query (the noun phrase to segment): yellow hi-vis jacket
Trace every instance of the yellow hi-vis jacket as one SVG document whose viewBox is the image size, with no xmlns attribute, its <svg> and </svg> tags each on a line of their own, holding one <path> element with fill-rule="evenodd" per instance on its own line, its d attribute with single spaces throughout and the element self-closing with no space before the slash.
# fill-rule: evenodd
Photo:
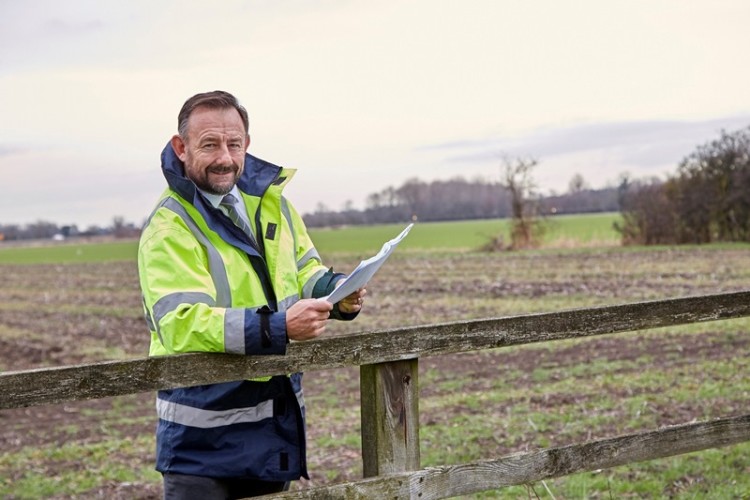
<svg viewBox="0 0 750 500">
<path fill-rule="evenodd" d="M 299 214 L 281 194 L 295 171 L 274 165 L 247 154 L 244 171 L 237 184 L 255 233 L 254 241 L 207 201 L 184 174 L 184 167 L 168 143 L 162 154 L 162 169 L 169 185 L 144 228 L 139 247 L 138 262 L 145 314 L 151 335 L 150 356 L 190 352 L 218 352 L 248 355 L 285 354 L 287 344 L 285 311 L 299 299 L 328 295 L 341 276 L 323 266 Z M 278 481 L 307 477 L 304 429 L 304 406 L 300 374 L 160 391 L 157 398 L 157 467 L 159 471 L 215 477 L 244 477 Z M 331 317 L 351 320 L 355 315 L 343 315 L 335 308 Z"/>
</svg>

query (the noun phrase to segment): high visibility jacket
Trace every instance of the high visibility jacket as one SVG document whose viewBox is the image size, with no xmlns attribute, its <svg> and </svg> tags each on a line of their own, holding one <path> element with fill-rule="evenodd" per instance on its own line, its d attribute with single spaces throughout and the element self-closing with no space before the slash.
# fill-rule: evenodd
<svg viewBox="0 0 750 500">
<path fill-rule="evenodd" d="M 340 276 L 323 266 L 300 216 L 281 193 L 295 172 L 246 154 L 244 171 L 237 184 L 256 234 L 255 242 L 210 204 L 184 174 L 184 167 L 168 143 L 162 154 L 162 170 L 169 184 L 143 230 L 139 246 L 138 263 L 146 320 L 151 333 L 150 356 L 190 352 L 218 352 L 251 355 L 285 354 L 287 344 L 285 311 L 299 299 L 323 296 L 331 292 Z M 216 477 L 244 477 L 278 481 L 306 477 L 304 404 L 300 374 L 264 378 L 160 391 L 157 396 L 157 471 Z M 342 315 L 335 307 L 332 317 L 351 320 L 355 315 Z"/>
</svg>

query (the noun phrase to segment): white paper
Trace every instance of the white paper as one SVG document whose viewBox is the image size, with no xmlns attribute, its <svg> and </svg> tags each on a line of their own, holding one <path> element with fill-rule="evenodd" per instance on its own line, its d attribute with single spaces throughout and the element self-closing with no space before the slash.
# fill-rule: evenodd
<svg viewBox="0 0 750 500">
<path fill-rule="evenodd" d="M 330 295 L 321 298 L 333 304 L 338 302 L 355 291 L 365 286 L 394 250 L 399 243 L 405 238 L 414 224 L 411 223 L 396 237 L 384 243 L 380 251 L 374 256 L 362 261 L 341 283 Z"/>
</svg>

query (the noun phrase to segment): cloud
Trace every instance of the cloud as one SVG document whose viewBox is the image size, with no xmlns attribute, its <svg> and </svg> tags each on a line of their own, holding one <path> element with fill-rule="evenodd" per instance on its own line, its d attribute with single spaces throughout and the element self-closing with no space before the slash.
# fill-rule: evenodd
<svg viewBox="0 0 750 500">
<path fill-rule="evenodd" d="M 209 8 L 205 1 L 165 0 L 155 3 L 149 0 L 131 0 L 120 2 L 85 0 L 62 2 L 55 0 L 28 0 L 21 2 L 0 0 L 0 74 L 10 74 L 18 70 L 75 68 L 120 69 L 183 69 L 196 66 L 210 66 L 231 53 L 236 66 L 253 50 L 264 51 L 278 47 L 305 36 L 297 32 L 310 24 L 310 15 L 322 16 L 336 6 L 337 2 L 317 2 L 313 4 L 286 4 L 282 2 L 250 2 L 243 0 L 222 0 L 220 8 Z M 279 25 L 295 24 L 281 35 Z"/>
<path fill-rule="evenodd" d="M 483 168 L 499 177 L 499 169 L 504 157 L 534 158 L 539 162 L 534 174 L 542 191 L 560 191 L 566 189 L 567 183 L 574 173 L 579 173 L 595 188 L 612 185 L 620 174 L 627 173 L 634 177 L 662 177 L 675 171 L 679 162 L 697 147 L 716 138 L 722 130 L 732 131 L 750 126 L 750 113 L 710 119 L 688 121 L 670 120 L 615 121 L 600 123 L 588 123 L 562 127 L 544 126 L 513 136 L 498 136 L 479 139 L 464 138 L 428 145 L 418 149 L 425 155 L 436 157 L 444 169 L 460 168 L 467 173 Z"/>
<path fill-rule="evenodd" d="M 546 158 L 571 154 L 601 151 L 608 151 L 624 162 L 645 166 L 662 164 L 672 161 L 676 161 L 690 153 L 695 147 L 716 137 L 721 130 L 735 130 L 750 125 L 750 114 L 699 121 L 646 121 L 595 123 L 564 127 L 543 127 L 521 136 L 492 138 L 483 140 L 459 140 L 426 146 L 423 150 L 440 150 L 451 151 L 443 160 L 453 163 L 470 163 L 494 160 L 504 155 L 513 156 L 531 156 L 542 161 Z"/>
<path fill-rule="evenodd" d="M 125 215 L 127 220 L 139 223 L 147 216 L 164 185 L 161 173 L 158 169 L 138 170 L 131 168 L 130 161 L 143 162 L 141 158 L 134 157 L 114 158 L 106 154 L 90 153 L 50 146 L 44 150 L 20 149 L 7 155 L 0 154 L 0 173 L 3 178 L 13 180 L 8 183 L 1 183 L 0 212 L 4 217 L 0 222 L 27 223 L 39 220 L 52 221 L 58 223 L 74 223 L 84 226 L 92 224 L 108 224 L 114 215 Z"/>
<path fill-rule="evenodd" d="M 624 170 L 636 173 L 666 172 L 691 150 L 732 125 L 707 118 L 745 112 L 750 117 L 750 69 L 736 60 L 750 38 L 743 24 L 750 7 L 745 0 L 683 2 L 671 0 L 650 7 L 648 17 L 626 0 L 579 2 L 574 8 L 562 2 L 549 2 L 542 17 L 536 3 L 477 0 L 469 8 L 461 2 L 330 0 L 315 2 L 222 1 L 217 9 L 200 0 L 131 0 L 119 2 L 92 0 L 0 0 L 0 185 L 16 198 L 12 205 L 0 200 L 0 215 L 25 220 L 37 204 L 28 202 L 27 192 L 53 192 L 45 213 L 67 218 L 68 209 L 90 198 L 102 204 L 105 222 L 123 211 L 129 220 L 139 220 L 150 199 L 138 207 L 129 203 L 146 189 L 157 191 L 165 185 L 158 177 L 158 153 L 175 129 L 176 113 L 187 96 L 219 87 L 234 92 L 250 109 L 254 154 L 300 170 L 289 195 L 301 211 L 312 210 L 320 201 L 337 208 L 346 200 L 363 201 L 367 195 L 415 176 L 427 180 L 457 176 L 498 179 L 500 153 L 538 157 L 540 178 L 551 188 L 563 189 L 571 175 L 580 171 L 593 186 Z M 136 178 L 144 172 L 155 172 L 147 185 L 122 179 L 112 184 L 113 165 Z M 122 204 L 106 203 L 106 197 L 114 198 L 122 191 Z M 50 150 L 64 148 L 72 153 L 53 156 Z"/>
<path fill-rule="evenodd" d="M 4 144 L 0 143 L 0 158 L 17 156 L 18 155 L 22 155 L 30 152 L 30 148 L 14 144 Z"/>
</svg>

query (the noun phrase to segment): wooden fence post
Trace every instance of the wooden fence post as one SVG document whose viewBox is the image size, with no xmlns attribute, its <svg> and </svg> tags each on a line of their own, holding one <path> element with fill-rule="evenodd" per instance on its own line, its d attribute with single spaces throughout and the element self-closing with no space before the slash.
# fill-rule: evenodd
<svg viewBox="0 0 750 500">
<path fill-rule="evenodd" d="M 372 477 L 390 473 L 416 470 L 420 469 L 419 426 L 418 395 L 418 359 L 364 365 L 360 366 L 361 418 L 363 469 L 363 477 Z"/>
</svg>

